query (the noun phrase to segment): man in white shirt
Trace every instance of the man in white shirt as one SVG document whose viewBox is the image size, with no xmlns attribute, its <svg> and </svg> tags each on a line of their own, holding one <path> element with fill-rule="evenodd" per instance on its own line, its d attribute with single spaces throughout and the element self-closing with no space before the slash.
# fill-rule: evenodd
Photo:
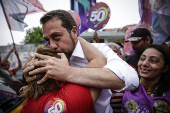
<svg viewBox="0 0 170 113">
<path fill-rule="evenodd" d="M 105 44 L 92 44 L 102 52 L 107 59 L 107 65 L 102 68 L 79 68 L 85 66 L 89 63 L 84 53 L 86 51 L 81 46 L 78 36 L 78 30 L 76 24 L 74 20 L 68 12 L 63 10 L 54 10 L 56 11 L 51 11 L 46 14 L 40 19 L 42 26 L 44 39 L 48 42 L 49 46 L 59 52 L 58 55 L 60 55 L 62 59 L 56 59 L 45 55 L 35 54 L 35 57 L 39 57 L 46 60 L 42 61 L 33 61 L 29 62 L 23 72 L 27 82 L 32 80 L 37 76 L 31 77 L 27 77 L 27 73 L 29 72 L 29 75 L 36 75 L 37 73 L 46 72 L 46 74 L 37 84 L 41 84 L 49 78 L 55 79 L 61 81 L 69 82 L 86 86 L 94 87 L 103 89 L 101 94 L 98 99 L 94 107 L 95 111 L 98 113 L 112 113 L 112 108 L 110 107 L 110 103 L 111 91 L 108 89 L 118 90 L 116 91 L 134 90 L 139 84 L 139 80 L 136 71 L 125 62 L 118 57 L 116 53 L 115 53 Z M 44 66 L 44 67 L 33 70 L 35 66 Z M 93 46 L 88 43 L 88 47 L 93 48 Z M 67 58 L 69 60 L 69 64 L 68 62 Z M 92 62 L 94 61 L 90 61 L 90 63 Z"/>
</svg>

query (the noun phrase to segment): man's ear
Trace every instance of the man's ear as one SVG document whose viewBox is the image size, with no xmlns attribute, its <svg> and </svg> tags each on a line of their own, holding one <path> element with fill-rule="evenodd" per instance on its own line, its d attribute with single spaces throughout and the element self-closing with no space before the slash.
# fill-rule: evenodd
<svg viewBox="0 0 170 113">
<path fill-rule="evenodd" d="M 75 26 L 74 25 L 71 31 L 72 32 L 72 36 L 77 37 L 78 37 L 78 28 Z"/>
<path fill-rule="evenodd" d="M 75 26 L 74 25 L 71 31 L 71 34 L 77 44 L 78 40 L 78 28 Z"/>
<path fill-rule="evenodd" d="M 169 69 L 169 65 L 165 65 L 163 72 L 164 73 L 168 71 Z"/>
</svg>

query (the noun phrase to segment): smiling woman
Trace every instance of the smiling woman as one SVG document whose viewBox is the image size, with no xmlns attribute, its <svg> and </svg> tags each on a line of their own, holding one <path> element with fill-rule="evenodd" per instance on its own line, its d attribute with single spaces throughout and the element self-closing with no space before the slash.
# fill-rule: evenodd
<svg viewBox="0 0 170 113">
<path fill-rule="evenodd" d="M 140 78 L 145 80 L 146 78 L 146 81 L 150 81 L 151 79 L 152 83 L 154 81 L 157 83 L 159 80 L 162 74 L 166 71 L 167 71 L 168 66 L 166 64 L 165 66 L 164 57 L 161 52 L 160 52 L 153 48 L 148 48 L 150 49 L 144 50 L 146 51 L 142 54 L 138 63 L 138 70 L 140 74 L 141 77 L 143 78 Z"/>
<path fill-rule="evenodd" d="M 170 55 L 170 51 L 166 48 L 162 46 L 152 44 L 154 45 L 149 45 L 142 54 L 139 60 L 138 65 L 138 69 L 140 77 L 141 77 L 140 82 L 140 86 L 134 91 L 126 91 L 123 96 L 122 108 L 123 112 L 140 112 L 138 113 L 145 112 L 151 113 L 156 112 L 170 112 L 170 67 L 169 69 L 170 63 L 170 58 L 169 60 Z"/>
</svg>

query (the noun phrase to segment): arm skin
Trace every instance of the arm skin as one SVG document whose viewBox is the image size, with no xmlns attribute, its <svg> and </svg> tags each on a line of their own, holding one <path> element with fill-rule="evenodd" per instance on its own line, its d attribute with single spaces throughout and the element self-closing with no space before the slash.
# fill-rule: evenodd
<svg viewBox="0 0 170 113">
<path fill-rule="evenodd" d="M 6 63 L 10 55 L 15 49 L 15 47 L 13 47 L 5 57 L 2 61 L 1 63 L 4 64 Z"/>
<path fill-rule="evenodd" d="M 101 67 L 96 68 L 80 68 L 73 67 L 70 71 L 67 79 L 65 80 L 69 82 L 78 84 L 87 86 L 99 88 L 106 89 L 113 89 L 118 90 L 122 89 L 125 85 L 125 82 L 123 81 L 119 78 L 113 72 L 106 68 L 99 68 Z M 94 53 L 98 51 L 100 52 L 99 50 L 89 43 L 84 40 L 80 40 L 82 39 L 80 37 L 79 40 L 83 48 L 83 50 L 85 53 L 85 55 L 94 55 L 91 53 Z M 103 55 L 98 59 L 97 59 L 97 55 L 96 57 L 95 55 L 96 59 L 95 59 L 97 63 L 97 60 L 98 60 L 98 63 L 95 65 L 98 65 L 103 58 L 101 58 Z M 92 63 L 93 66 L 91 67 L 94 67 L 95 62 L 91 61 L 89 61 L 91 62 L 86 66 L 91 65 L 90 63 Z"/>
<path fill-rule="evenodd" d="M 90 62 L 84 67 L 87 68 L 99 68 L 103 67 L 107 64 L 107 60 L 106 58 L 97 48 L 93 47 L 92 46 L 92 45 L 85 40 L 81 38 L 79 38 L 80 43 L 87 58 L 87 60 Z M 100 95 L 100 94 L 102 90 L 103 89 L 93 88 L 95 87 L 90 87 L 91 94 L 93 99 L 93 101 L 94 105 Z"/>
<path fill-rule="evenodd" d="M 31 66 L 32 63 L 36 61 L 37 61 L 37 59 L 33 59 L 33 57 L 30 52 L 29 50 L 28 53 L 29 56 L 24 66 L 23 75 L 23 76 L 25 79 L 24 78 L 25 82 L 29 83 L 37 78 L 35 77 L 37 76 L 30 77 L 30 75 L 29 77 L 27 73 L 31 70 L 35 69 L 32 67 L 34 66 Z"/>
<path fill-rule="evenodd" d="M 85 66 L 88 68 L 97 68 L 101 67 L 100 68 L 106 65 L 107 64 L 107 60 L 105 56 L 96 48 L 95 47 L 91 47 L 92 45 L 86 42 L 84 39 L 80 38 L 79 39 L 79 40 L 82 45 L 82 47 L 86 56 L 86 57 L 89 62 L 90 63 Z M 89 86 L 91 94 L 93 99 L 93 102 L 94 104 L 97 100 L 100 94 L 102 89 L 100 89 L 96 88 L 90 87 Z M 64 54 L 64 59 L 66 59 L 65 61 L 68 62 L 68 60 L 66 58 Z M 49 58 L 48 59 L 53 59 L 49 56 L 48 56 Z M 52 58 L 56 60 L 59 60 L 55 58 L 54 58 Z M 51 78 L 55 79 L 56 78 L 50 77 Z M 54 61 L 55 60 L 51 61 L 54 62 Z M 44 56 L 46 56 L 45 54 Z M 62 55 L 61 57 L 63 57 Z M 55 67 L 54 65 L 53 67 Z M 63 69 L 65 69 L 64 67 Z"/>
<path fill-rule="evenodd" d="M 45 55 L 41 55 L 36 53 L 35 56 L 35 57 L 39 57 L 45 60 L 46 61 L 42 61 L 34 62 L 32 65 L 32 67 L 28 67 L 30 68 L 24 70 L 24 72 L 27 72 L 33 69 L 35 65 L 36 66 L 44 66 L 46 67 L 39 68 L 29 72 L 29 75 L 34 75 L 41 72 L 46 72 L 46 74 L 39 82 L 38 80 L 38 84 L 40 84 L 47 80 L 48 78 L 52 78 L 56 80 L 69 82 L 86 86 L 99 88 L 104 89 L 108 89 L 119 90 L 125 87 L 125 82 L 122 80 L 114 73 L 109 69 L 105 68 L 84 68 L 72 67 L 70 66 L 66 57 L 63 53 L 58 53 L 59 56 L 61 56 L 61 59 L 55 59 Z M 90 49 L 91 48 L 96 48 L 92 45 L 88 45 Z"/>
<path fill-rule="evenodd" d="M 24 66 L 24 68 L 26 68 L 28 64 L 33 58 L 33 57 L 30 52 L 29 50 L 28 52 L 28 56 L 29 56 Z"/>
<path fill-rule="evenodd" d="M 14 67 L 15 74 L 22 66 L 22 64 L 17 51 L 15 47 L 13 47 L 5 57 L 2 62 L 2 64 L 6 63 L 11 53 L 15 50 L 15 54 L 18 60 L 18 65 L 15 69 Z"/>
<path fill-rule="evenodd" d="M 82 68 L 84 69 L 72 67 L 69 72 L 69 75 L 66 76 L 65 80 L 69 82 L 78 84 L 88 86 L 100 88 L 104 89 L 108 89 L 119 90 L 123 88 L 124 86 L 125 88 L 125 82 L 123 81 L 119 78 L 110 70 L 106 68 Z"/>
<path fill-rule="evenodd" d="M 79 40 L 84 52 L 86 56 L 88 61 L 89 61 L 89 65 L 88 63 L 85 67 L 90 68 L 98 68 L 103 67 L 107 64 L 107 60 L 105 56 L 96 48 L 92 45 L 82 38 L 79 37 Z"/>
<path fill-rule="evenodd" d="M 15 69 L 14 67 L 15 74 L 22 66 L 22 64 L 18 54 L 17 50 L 15 50 L 15 54 L 17 57 L 18 61 L 18 65 Z"/>
</svg>

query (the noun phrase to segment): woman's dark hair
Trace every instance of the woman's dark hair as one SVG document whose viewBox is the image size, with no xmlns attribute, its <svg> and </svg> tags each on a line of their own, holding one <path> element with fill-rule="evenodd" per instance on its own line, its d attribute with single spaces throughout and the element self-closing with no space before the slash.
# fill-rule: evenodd
<svg viewBox="0 0 170 113">
<path fill-rule="evenodd" d="M 157 96 L 162 96 L 164 92 L 168 91 L 170 88 L 170 68 L 168 68 L 168 71 L 167 71 L 161 75 L 161 77 L 158 84 L 159 84 L 157 92 Z M 170 66 L 170 52 L 168 48 L 168 47 L 155 44 L 150 44 L 152 45 L 148 45 L 145 50 L 150 48 L 154 48 L 155 49 L 161 53 L 162 53 L 164 61 L 165 64 L 163 65 L 168 66 L 166 65 Z"/>
<path fill-rule="evenodd" d="M 31 82 L 20 96 L 23 97 L 29 98 L 33 97 L 34 100 L 36 100 L 46 92 L 51 91 L 56 91 L 62 87 L 60 87 L 63 83 L 64 82 L 60 82 L 53 79 L 50 79 L 50 78 L 43 83 L 41 84 L 37 84 L 37 80 L 38 81 L 44 77 L 46 73 L 40 73 L 36 75 L 37 77 L 35 78 L 37 79 Z M 44 45 L 39 45 L 36 51 L 36 52 L 40 54 L 47 55 L 54 57 L 59 58 L 57 55 L 57 51 L 49 47 Z M 51 89 L 49 89 L 49 85 L 50 86 L 52 85 L 56 86 L 55 87 Z M 42 60 L 44 59 L 37 58 L 35 59 Z M 40 67 L 35 67 L 38 68 Z"/>
</svg>

